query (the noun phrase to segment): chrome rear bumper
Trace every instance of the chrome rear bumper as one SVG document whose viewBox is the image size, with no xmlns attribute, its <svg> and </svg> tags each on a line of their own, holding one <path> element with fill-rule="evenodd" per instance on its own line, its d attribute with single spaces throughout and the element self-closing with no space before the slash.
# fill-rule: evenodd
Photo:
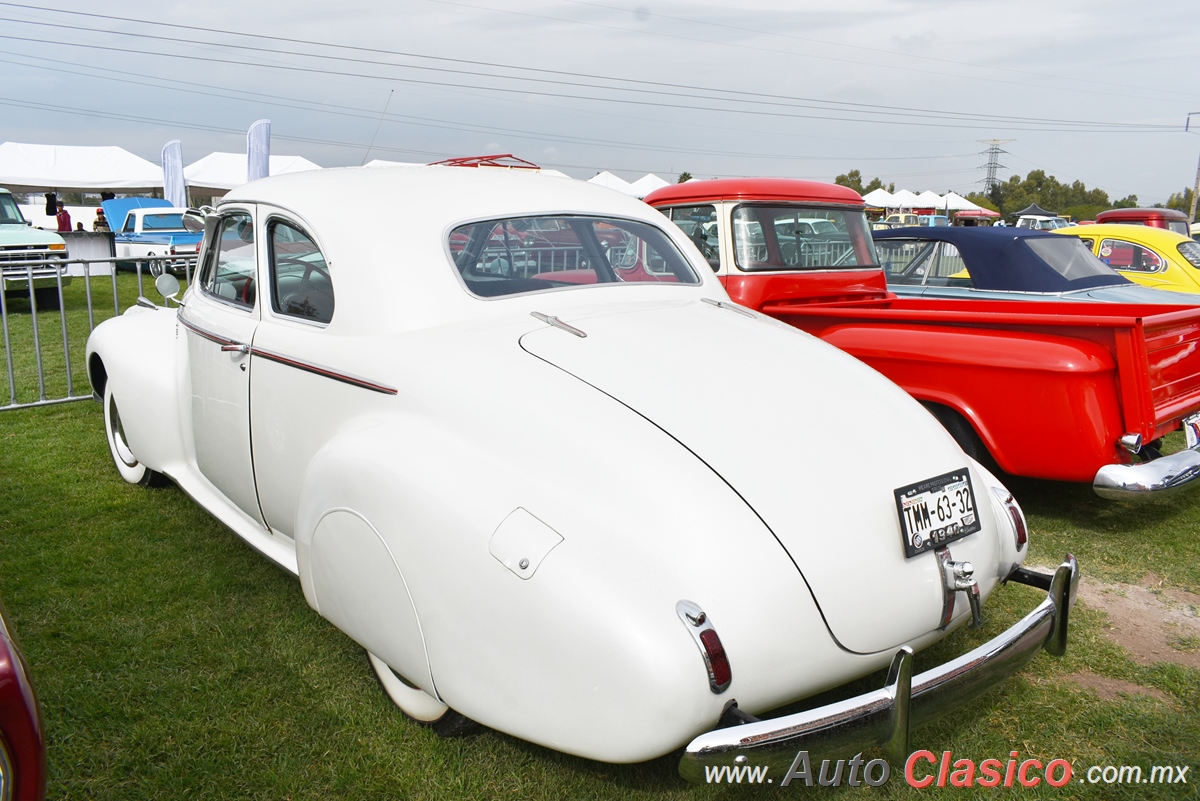
<svg viewBox="0 0 1200 801">
<path fill-rule="evenodd" d="M 1159 496 L 1187 488 L 1200 487 L 1200 451 L 1189 449 L 1141 463 L 1105 465 L 1097 473 L 1093 482 L 1094 491 L 1102 497 L 1109 499 L 1133 499 L 1155 495 Z"/>
<path fill-rule="evenodd" d="M 956 659 L 918 675 L 912 676 L 913 652 L 906 645 L 896 653 L 884 688 L 822 707 L 787 716 L 720 729 L 698 736 L 687 746 L 679 766 L 680 775 L 692 782 L 705 782 L 706 768 L 724 765 L 763 765 L 786 772 L 802 749 L 824 757 L 847 757 L 872 747 L 882 747 L 889 759 L 899 763 L 907 757 L 909 726 L 923 723 L 967 702 L 1017 672 L 1043 649 L 1057 656 L 1066 650 L 1069 608 L 1074 602 L 1079 574 L 1076 560 L 1070 553 L 1052 575 L 1019 569 L 1008 579 L 1048 590 L 1046 599 L 1014 626 L 985 644 Z"/>
</svg>

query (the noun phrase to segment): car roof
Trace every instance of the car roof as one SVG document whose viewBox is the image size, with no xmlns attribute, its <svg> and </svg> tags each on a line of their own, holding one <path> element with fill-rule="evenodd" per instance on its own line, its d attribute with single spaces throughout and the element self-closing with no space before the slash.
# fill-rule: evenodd
<svg viewBox="0 0 1200 801">
<path fill-rule="evenodd" d="M 1148 218 L 1154 218 L 1179 221 L 1189 221 L 1186 213 L 1175 209 L 1161 208 L 1122 208 L 1120 209 L 1112 209 L 1101 212 L 1096 215 L 1096 222 L 1101 223 L 1125 220 L 1142 220 Z"/>
<path fill-rule="evenodd" d="M 860 194 L 849 188 L 833 184 L 795 179 L 775 178 L 732 178 L 691 181 L 660 188 L 645 197 L 645 202 L 654 205 L 676 204 L 690 202 L 713 202 L 727 200 L 804 203 L 823 203 L 864 207 L 864 202 Z"/>
<path fill-rule="evenodd" d="M 940 241 L 951 243 L 958 249 L 971 276 L 971 282 L 975 288 L 994 291 L 1061 292 L 1106 286 L 1124 285 L 1132 282 L 1114 271 L 1109 275 L 1098 275 L 1068 280 L 1026 244 L 1031 240 L 1054 238 L 1054 234 L 1049 231 L 1008 227 L 977 227 L 911 227 L 871 232 L 875 241 L 905 240 Z"/>
<path fill-rule="evenodd" d="M 609 216 L 643 221 L 667 233 L 682 249 L 689 247 L 686 235 L 656 211 L 635 198 L 583 181 L 536 171 L 433 165 L 408 167 L 350 167 L 299 172 L 265 178 L 233 189 L 221 201 L 218 210 L 232 203 L 266 203 L 290 213 L 318 243 L 329 265 L 337 290 L 337 310 L 329 329 L 355 333 L 409 330 L 480 317 L 507 303 L 575 304 L 595 301 L 596 293 L 577 289 L 560 292 L 550 301 L 543 295 L 518 295 L 482 301 L 468 294 L 455 270 L 449 252 L 449 233 L 457 227 L 471 222 L 524 216 L 567 215 Z M 702 284 L 686 288 L 691 292 L 716 283 L 716 276 L 693 261 Z"/>
<path fill-rule="evenodd" d="M 1164 228 L 1124 223 L 1097 223 L 1089 226 L 1060 229 L 1054 233 L 1068 232 L 1072 235 L 1090 238 L 1105 237 L 1120 238 L 1133 241 L 1141 241 L 1164 247 L 1193 240 L 1189 237 Z"/>
</svg>

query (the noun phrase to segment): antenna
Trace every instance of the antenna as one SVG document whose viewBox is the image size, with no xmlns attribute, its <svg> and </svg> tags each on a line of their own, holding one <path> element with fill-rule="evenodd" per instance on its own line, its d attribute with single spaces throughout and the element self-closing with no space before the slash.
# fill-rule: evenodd
<svg viewBox="0 0 1200 801">
<path fill-rule="evenodd" d="M 367 158 L 380 129 L 390 103 L 391 98 L 394 93 L 394 89 L 389 91 L 389 94 L 382 113 L 379 122 L 366 151 L 360 166 L 365 165 Z"/>
</svg>

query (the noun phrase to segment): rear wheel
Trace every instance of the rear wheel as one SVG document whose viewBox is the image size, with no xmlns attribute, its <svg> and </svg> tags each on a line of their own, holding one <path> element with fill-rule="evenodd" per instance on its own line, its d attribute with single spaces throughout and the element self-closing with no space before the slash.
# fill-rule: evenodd
<svg viewBox="0 0 1200 801">
<path fill-rule="evenodd" d="M 148 468 L 139 462 L 128 445 L 110 381 L 105 385 L 104 400 L 104 413 L 106 434 L 111 454 L 117 471 L 126 482 L 147 487 L 161 487 L 169 484 L 168 479 L 161 474 Z"/>
<path fill-rule="evenodd" d="M 477 724 L 413 685 L 397 674 L 384 662 L 372 653 L 366 652 L 370 663 L 383 690 L 404 715 L 418 723 L 429 728 L 441 737 L 453 737 L 468 734 L 477 728 Z"/>
<path fill-rule="evenodd" d="M 980 437 L 971 425 L 963 416 L 953 409 L 934 403 L 922 403 L 926 408 L 948 431 L 966 454 L 981 464 L 991 472 L 995 473 L 999 472 L 999 467 Z"/>
</svg>

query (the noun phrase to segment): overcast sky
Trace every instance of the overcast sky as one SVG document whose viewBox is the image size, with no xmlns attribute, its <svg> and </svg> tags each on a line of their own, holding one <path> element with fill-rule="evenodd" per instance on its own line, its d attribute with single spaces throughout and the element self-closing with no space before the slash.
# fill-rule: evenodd
<svg viewBox="0 0 1200 801">
<path fill-rule="evenodd" d="M 1134 193 L 1148 206 L 1194 183 L 1200 151 L 1200 112 L 1193 133 L 1183 131 L 1189 113 L 1200 111 L 1200 2 L 933 0 L 678 2 L 674 0 L 342 0 L 333 4 L 264 0 L 236 3 L 68 2 L 0 3 L 0 142 L 120 146 L 157 163 L 166 140 L 181 139 L 185 164 L 216 151 L 245 152 L 245 129 L 258 118 L 271 119 L 274 154 L 301 155 L 327 167 L 380 159 L 424 162 L 465 155 L 507 152 L 583 179 L 605 169 L 631 181 L 651 171 L 671 181 L 685 169 L 697 177 L 768 175 L 828 180 L 851 169 L 915 191 L 981 190 L 989 140 L 1004 140 L 999 178 L 1036 170 L 1107 191 L 1113 200 Z"/>
</svg>

